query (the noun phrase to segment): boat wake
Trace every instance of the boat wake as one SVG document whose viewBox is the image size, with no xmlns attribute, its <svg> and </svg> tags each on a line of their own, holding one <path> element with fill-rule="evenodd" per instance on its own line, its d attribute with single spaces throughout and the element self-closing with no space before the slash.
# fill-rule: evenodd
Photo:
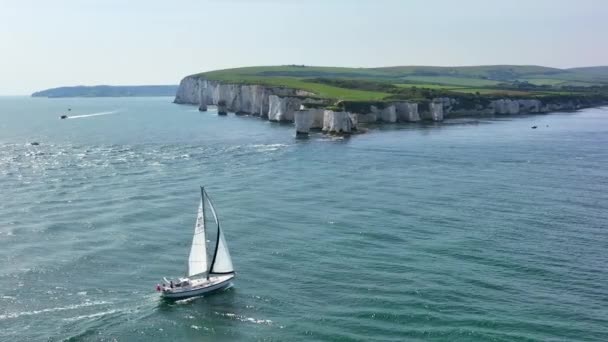
<svg viewBox="0 0 608 342">
<path fill-rule="evenodd" d="M 274 324 L 272 320 L 262 319 L 258 319 L 251 317 L 247 317 L 242 315 L 234 314 L 236 313 L 225 312 L 227 313 L 214 312 L 216 315 L 230 319 L 237 320 L 241 322 L 247 322 L 257 324 L 270 325 Z"/>
<path fill-rule="evenodd" d="M 23 316 L 29 316 L 41 314 L 45 313 L 62 311 L 78 309 L 79 308 L 92 306 L 99 305 L 109 304 L 109 302 L 101 301 L 90 301 L 92 302 L 87 302 L 79 304 L 70 305 L 63 307 L 58 307 L 42 309 L 38 310 L 28 311 L 21 312 L 4 314 L 0 315 L 0 320 L 16 318 Z"/>
<path fill-rule="evenodd" d="M 183 304 L 187 304 L 200 298 L 204 296 L 195 296 L 197 297 L 192 297 L 184 299 L 178 300 L 175 301 L 174 304 L 183 305 Z"/>
<path fill-rule="evenodd" d="M 122 112 L 122 110 L 113 110 L 115 111 L 110 111 L 94 113 L 80 115 L 70 116 L 69 115 L 68 119 L 72 119 L 89 117 L 107 115 L 116 114 Z"/>
<path fill-rule="evenodd" d="M 251 146 L 256 149 L 257 152 L 268 152 L 275 151 L 281 148 L 287 147 L 289 145 L 283 144 L 256 144 Z"/>
<path fill-rule="evenodd" d="M 68 318 L 64 318 L 63 321 L 72 322 L 81 320 L 86 319 L 96 318 L 105 316 L 119 312 L 121 311 L 117 309 L 111 309 L 111 310 L 99 312 L 91 314 L 85 315 L 81 315 L 73 317 Z"/>
</svg>

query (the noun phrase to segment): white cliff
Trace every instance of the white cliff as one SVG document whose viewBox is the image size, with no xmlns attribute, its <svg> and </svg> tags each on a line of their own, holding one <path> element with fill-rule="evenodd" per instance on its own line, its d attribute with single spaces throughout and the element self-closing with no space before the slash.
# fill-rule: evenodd
<svg viewBox="0 0 608 342">
<path fill-rule="evenodd" d="M 437 102 L 433 101 L 429 103 L 429 114 L 428 118 L 432 120 L 433 121 L 442 121 L 444 117 L 444 107 L 442 102 Z"/>
<path fill-rule="evenodd" d="M 298 96 L 311 96 L 315 95 L 306 91 L 282 87 L 269 87 L 261 85 L 235 84 L 226 83 L 204 79 L 197 76 L 188 76 L 181 81 L 174 102 L 182 104 L 211 105 L 217 105 L 223 100 L 227 111 L 239 113 L 266 116 L 269 110 L 269 97 L 272 95 L 283 97 Z"/>
<path fill-rule="evenodd" d="M 302 109 L 294 111 L 294 123 L 296 130 L 296 134 L 306 134 L 310 132 L 310 130 L 315 129 L 321 130 L 323 127 L 325 110 L 321 108 L 312 108 L 306 109 L 302 107 L 300 108 Z"/>
<path fill-rule="evenodd" d="M 357 121 L 360 123 L 374 123 L 378 121 L 378 117 L 377 113 L 371 112 L 369 113 L 352 113 L 357 117 Z"/>
<path fill-rule="evenodd" d="M 320 130 L 323 128 L 324 120 L 324 116 L 325 110 L 322 108 L 317 108 L 315 109 L 310 109 L 313 119 L 312 123 L 311 128 Z"/>
<path fill-rule="evenodd" d="M 571 101 L 567 101 L 569 102 L 561 103 L 547 103 L 541 106 L 541 112 L 560 111 L 568 111 L 575 110 L 581 108 L 580 105 L 578 105 Z"/>
<path fill-rule="evenodd" d="M 520 112 L 525 113 L 537 113 L 541 112 L 541 110 L 542 104 L 540 100 L 535 99 L 531 99 L 529 100 L 518 100 L 520 109 Z"/>
<path fill-rule="evenodd" d="M 495 109 L 494 110 L 494 114 L 518 114 L 519 112 L 519 103 L 517 100 L 505 99 L 501 99 L 499 100 L 492 101 L 492 102 L 490 106 Z"/>
<path fill-rule="evenodd" d="M 352 130 L 358 130 L 359 122 L 359 116 L 355 113 L 348 112 L 348 115 L 350 119 L 352 127 Z"/>
<path fill-rule="evenodd" d="M 349 112 L 335 112 L 331 110 L 324 110 L 324 116 L 323 131 L 328 133 L 341 134 L 350 134 L 354 129 L 352 120 Z"/>
<path fill-rule="evenodd" d="M 418 112 L 418 103 L 403 102 L 399 102 L 395 104 L 397 116 L 397 120 L 400 122 L 415 122 L 420 121 L 420 116 Z"/>
<path fill-rule="evenodd" d="M 304 135 L 309 133 L 313 123 L 313 113 L 309 110 L 299 110 L 294 112 L 294 123 L 297 135 Z"/>
<path fill-rule="evenodd" d="M 200 104 L 199 79 L 192 76 L 188 76 L 181 80 L 180 84 L 178 88 L 174 102 L 181 104 Z"/>
<path fill-rule="evenodd" d="M 378 105 L 356 105 L 357 111 L 349 110 L 347 103 L 343 107 L 348 110 L 340 111 L 325 110 L 325 106 L 341 104 L 316 98 L 309 92 L 290 88 L 249 84 L 229 83 L 204 79 L 203 77 L 194 75 L 182 79 L 175 98 L 175 103 L 199 105 L 199 111 L 206 111 L 209 105 L 216 105 L 219 113 L 233 112 L 239 114 L 258 115 L 272 121 L 294 122 L 297 132 L 305 133 L 313 129 L 321 129 L 326 132 L 337 133 L 349 133 L 357 128 L 359 124 L 373 123 L 416 122 L 422 119 L 436 121 L 452 116 L 489 115 L 509 115 L 577 109 L 585 105 L 577 101 L 567 101 L 545 103 L 538 99 L 503 99 L 489 100 L 481 98 L 451 98 L 447 97 L 435 98 L 423 106 L 415 102 L 399 101 Z M 310 104 L 316 104 L 311 108 L 303 108 Z"/>
<path fill-rule="evenodd" d="M 396 109 L 394 105 L 389 105 L 379 111 L 379 115 L 380 121 L 387 123 L 394 123 L 398 120 L 397 119 Z"/>
<path fill-rule="evenodd" d="M 301 109 L 301 111 L 305 111 L 308 112 L 311 117 L 311 129 L 322 129 L 323 126 L 324 116 L 325 109 L 321 108 L 311 108 L 307 109 Z"/>
<path fill-rule="evenodd" d="M 492 114 L 501 114 L 512 115 L 526 113 L 539 113 L 544 112 L 542 104 L 540 100 L 534 99 L 499 99 L 491 102 L 490 107 Z"/>
<path fill-rule="evenodd" d="M 282 100 L 281 102 L 281 98 L 275 95 L 270 95 L 269 98 L 269 109 L 267 114 L 268 118 L 268 120 L 273 121 L 280 121 L 281 117 L 283 116 L 283 112 L 284 106 Z"/>
<path fill-rule="evenodd" d="M 268 120 L 273 121 L 281 121 L 292 122 L 294 119 L 294 112 L 300 109 L 303 102 L 302 98 L 290 97 L 280 97 L 276 95 L 270 95 L 269 99 Z"/>
<path fill-rule="evenodd" d="M 397 122 L 397 114 L 395 105 L 391 104 L 381 108 L 374 105 L 371 105 L 368 113 L 352 113 L 352 117 L 359 123 L 373 123 L 378 122 L 393 123 Z"/>
</svg>

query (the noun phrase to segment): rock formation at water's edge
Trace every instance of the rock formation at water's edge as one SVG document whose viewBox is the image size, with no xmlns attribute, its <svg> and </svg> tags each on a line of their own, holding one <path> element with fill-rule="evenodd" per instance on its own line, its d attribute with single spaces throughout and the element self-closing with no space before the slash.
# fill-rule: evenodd
<svg viewBox="0 0 608 342">
<path fill-rule="evenodd" d="M 184 78 L 179 85 L 174 103 L 198 105 L 201 111 L 206 110 L 208 105 L 216 105 L 222 113 L 230 112 L 253 115 L 279 122 L 294 122 L 298 134 L 306 134 L 311 130 L 321 130 L 328 133 L 348 134 L 356 130 L 360 124 L 379 123 L 416 122 L 421 120 L 440 121 L 450 117 L 463 116 L 531 114 L 568 110 L 575 110 L 589 105 L 572 100 L 559 102 L 543 102 L 539 99 L 521 99 L 509 98 L 489 99 L 480 103 L 464 103 L 459 98 L 439 97 L 426 102 L 404 101 L 391 101 L 351 107 L 347 102 L 337 103 L 343 106 L 337 109 L 334 103 L 329 103 L 327 99 L 323 99 L 308 91 L 283 87 L 252 84 L 235 84 L 206 79 L 201 76 L 192 75 Z"/>
</svg>

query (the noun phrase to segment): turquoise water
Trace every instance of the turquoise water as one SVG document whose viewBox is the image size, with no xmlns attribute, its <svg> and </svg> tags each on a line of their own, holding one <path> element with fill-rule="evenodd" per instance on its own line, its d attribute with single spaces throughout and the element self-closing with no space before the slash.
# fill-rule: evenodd
<svg viewBox="0 0 608 342">
<path fill-rule="evenodd" d="M 371 129 L 368 133 L 341 140 L 314 135 L 308 140 L 294 140 L 294 128 L 249 117 L 219 117 L 212 111 L 200 114 L 194 107 L 173 105 L 170 98 L 40 99 L 0 97 L 0 340 L 149 341 L 187 340 L 220 341 L 250 340 L 385 341 L 421 340 L 506 341 L 608 341 L 608 109 L 513 118 L 463 119 L 436 125 L 405 125 Z M 198 202 L 198 184 L 204 184 L 217 206 L 238 274 L 233 287 L 217 295 L 171 304 L 162 303 L 153 289 L 162 277 L 184 273 Z M 73 119 L 57 119 L 70 106 Z"/>
</svg>

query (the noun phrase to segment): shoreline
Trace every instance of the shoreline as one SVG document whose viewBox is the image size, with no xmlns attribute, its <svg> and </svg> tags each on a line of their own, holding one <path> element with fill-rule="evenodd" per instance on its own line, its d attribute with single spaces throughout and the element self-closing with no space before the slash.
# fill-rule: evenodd
<svg viewBox="0 0 608 342">
<path fill-rule="evenodd" d="M 608 101 L 573 97 L 566 97 L 562 100 L 549 99 L 544 101 L 537 98 L 482 97 L 472 104 L 461 98 L 439 97 L 426 101 L 401 100 L 395 101 L 338 101 L 331 104 L 332 99 L 324 99 L 304 90 L 282 87 L 270 87 L 258 84 L 245 84 L 227 83 L 205 79 L 199 76 L 188 76 L 182 80 L 173 102 L 177 104 L 198 105 L 201 112 L 207 111 L 209 106 L 215 106 L 220 114 L 233 113 L 238 116 L 249 115 L 272 121 L 290 123 L 294 125 L 297 137 L 301 137 L 313 131 L 320 131 L 330 134 L 345 135 L 357 133 L 368 125 L 388 125 L 398 123 L 431 122 L 441 122 L 446 119 L 457 118 L 510 117 L 522 115 L 538 115 L 556 112 L 574 112 L 581 109 L 607 106 Z"/>
</svg>

